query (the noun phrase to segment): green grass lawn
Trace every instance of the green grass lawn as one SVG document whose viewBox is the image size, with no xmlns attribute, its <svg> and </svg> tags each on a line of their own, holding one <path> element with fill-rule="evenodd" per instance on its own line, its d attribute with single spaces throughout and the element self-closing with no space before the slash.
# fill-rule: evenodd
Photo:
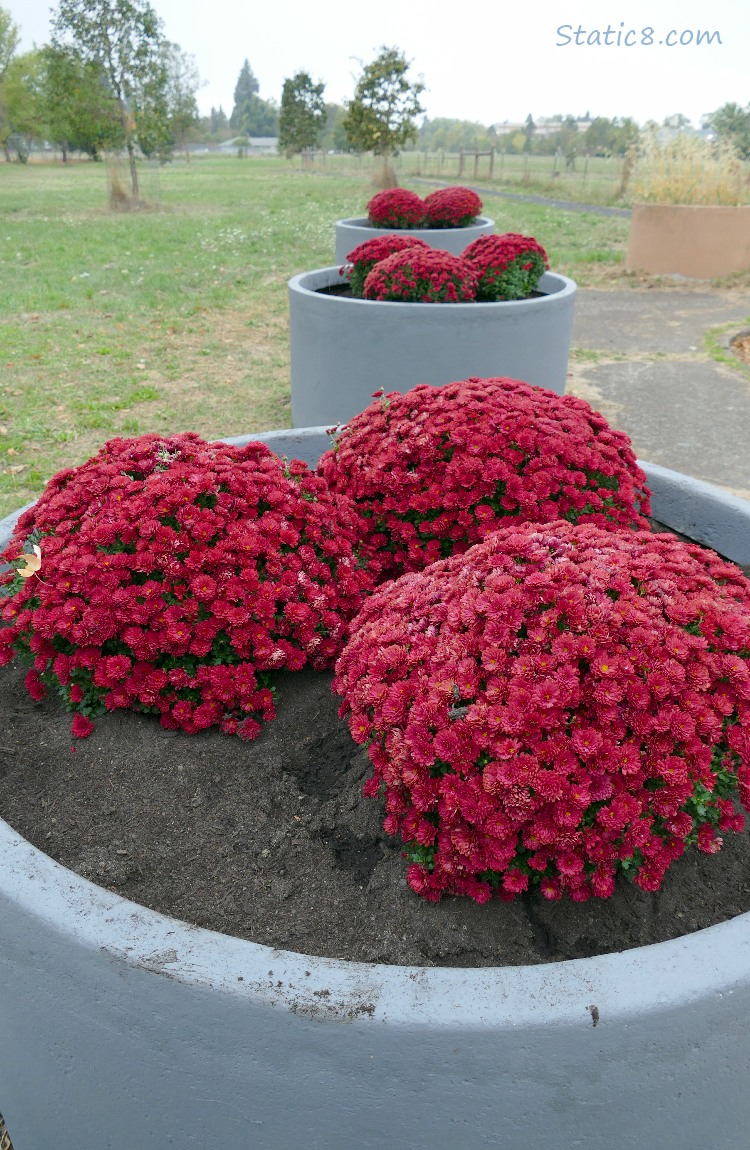
<svg viewBox="0 0 750 1150">
<path fill-rule="evenodd" d="M 290 425 L 287 281 L 294 273 L 333 263 L 335 218 L 361 214 L 372 193 L 369 165 L 304 172 L 281 160 L 226 157 L 142 168 L 142 193 L 152 206 L 147 210 L 114 213 L 108 206 L 107 171 L 102 163 L 0 164 L 0 515 L 34 498 L 55 470 L 86 460 L 108 437 L 192 429 L 209 438 Z M 582 286 L 629 282 L 622 268 L 629 221 L 498 199 L 490 206 L 497 230 L 534 234 L 549 251 L 552 268 L 572 276 Z"/>
</svg>

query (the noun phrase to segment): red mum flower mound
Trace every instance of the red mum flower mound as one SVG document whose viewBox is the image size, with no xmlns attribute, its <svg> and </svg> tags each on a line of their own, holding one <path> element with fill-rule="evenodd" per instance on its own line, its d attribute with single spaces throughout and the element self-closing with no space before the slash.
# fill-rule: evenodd
<svg viewBox="0 0 750 1150">
<path fill-rule="evenodd" d="M 513 300 L 526 297 L 536 290 L 539 279 L 549 266 L 546 252 L 534 238 L 512 233 L 482 236 L 467 246 L 463 253 L 463 258 L 471 262 L 478 274 L 477 300 L 485 301 Z"/>
<path fill-rule="evenodd" d="M 470 189 L 460 186 L 441 188 L 427 196 L 424 201 L 425 225 L 432 228 L 465 227 L 473 224 L 481 212 L 483 206 L 480 197 Z"/>
<path fill-rule="evenodd" d="M 425 213 L 425 202 L 414 192 L 399 188 L 392 188 L 377 193 L 367 204 L 368 219 L 373 226 L 397 229 L 418 227 L 422 225 Z"/>
<path fill-rule="evenodd" d="M 644 890 L 657 891 L 670 864 L 690 845 L 710 854 L 721 848 L 721 832 L 743 829 L 733 799 L 750 806 L 750 583 L 737 568 L 709 552 L 666 535 L 609 531 L 559 520 L 545 525 L 527 523 L 505 528 L 472 550 L 390 583 L 368 599 L 337 666 L 334 684 L 355 741 L 366 744 L 375 771 L 364 793 L 385 795 L 385 830 L 405 842 L 411 889 L 431 901 L 448 892 L 486 902 L 495 891 L 504 900 L 535 886 L 549 899 L 611 897 L 618 875 L 626 875 Z"/>
<path fill-rule="evenodd" d="M 412 248 L 397 252 L 375 264 L 365 280 L 363 293 L 365 298 L 383 301 L 401 301 L 427 303 L 471 301 L 475 299 L 477 279 L 474 269 L 468 262 L 447 252 L 426 247 Z"/>
<path fill-rule="evenodd" d="M 332 488 L 352 498 L 363 517 L 363 550 L 383 579 L 421 568 L 438 559 L 465 550 L 507 523 L 507 516 L 517 520 L 586 519 L 602 527 L 647 527 L 649 507 L 646 477 L 637 464 L 627 435 L 611 429 L 604 418 L 575 396 L 562 396 L 513 379 L 471 379 L 439 387 L 420 385 L 405 394 L 392 393 L 371 404 L 338 433 L 332 450 L 323 455 L 318 468 Z"/>
<path fill-rule="evenodd" d="M 375 265 L 392 254 L 416 247 L 431 250 L 426 242 L 418 238 L 394 234 L 388 234 L 363 242 L 347 255 L 347 263 L 341 268 L 341 274 L 348 276 L 353 296 L 362 298 L 364 291 L 364 285 L 368 275 Z"/>
<path fill-rule="evenodd" d="M 118 707 L 160 714 L 162 726 L 192 733 L 211 726 L 252 739 L 260 730 L 259 720 L 273 718 L 272 672 L 278 668 L 329 667 L 342 647 L 350 620 L 372 582 L 355 557 L 358 524 L 346 501 L 328 492 L 324 481 L 297 460 L 287 466 L 260 442 L 241 447 L 207 443 L 192 433 L 163 438 L 154 435 L 108 442 L 93 460 L 53 477 L 38 503 L 23 515 L 3 557 L 12 567 L 0 580 L 6 595 L 0 633 L 0 666 L 19 654 L 34 662 L 25 685 L 36 699 L 51 688 L 75 714 L 72 732 L 81 738 L 91 731 L 90 718 Z M 28 541 L 38 546 L 41 562 L 32 575 L 28 568 Z"/>
</svg>

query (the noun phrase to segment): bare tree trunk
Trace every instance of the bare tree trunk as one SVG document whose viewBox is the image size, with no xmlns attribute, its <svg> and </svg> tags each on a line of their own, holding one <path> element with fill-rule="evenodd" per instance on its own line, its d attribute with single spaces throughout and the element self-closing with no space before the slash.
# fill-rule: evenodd
<svg viewBox="0 0 750 1150">
<path fill-rule="evenodd" d="M 122 127 L 127 149 L 131 182 L 132 196 L 137 200 L 139 196 L 138 176 L 137 172 L 133 139 L 133 126 L 121 91 L 118 87 L 117 96 Z"/>
<path fill-rule="evenodd" d="M 128 139 L 127 147 L 132 193 L 134 199 L 138 199 L 139 195 L 139 189 L 138 178 L 135 155 L 135 151 L 132 139 Z"/>
<path fill-rule="evenodd" d="M 384 153 L 376 157 L 376 166 L 373 175 L 372 182 L 373 186 L 379 189 L 386 189 L 398 186 L 398 182 L 393 165 L 390 153 Z"/>
</svg>

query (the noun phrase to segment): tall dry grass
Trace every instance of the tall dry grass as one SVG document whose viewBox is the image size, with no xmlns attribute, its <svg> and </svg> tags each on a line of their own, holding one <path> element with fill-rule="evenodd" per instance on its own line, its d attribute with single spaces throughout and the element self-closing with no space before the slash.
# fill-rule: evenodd
<svg viewBox="0 0 750 1150">
<path fill-rule="evenodd" d="M 645 136 L 640 146 L 633 179 L 633 200 L 673 204 L 712 205 L 739 205 L 750 201 L 750 186 L 747 173 L 735 148 L 727 141 L 715 141 L 682 134 L 665 143 L 660 143 L 653 134 Z"/>
</svg>

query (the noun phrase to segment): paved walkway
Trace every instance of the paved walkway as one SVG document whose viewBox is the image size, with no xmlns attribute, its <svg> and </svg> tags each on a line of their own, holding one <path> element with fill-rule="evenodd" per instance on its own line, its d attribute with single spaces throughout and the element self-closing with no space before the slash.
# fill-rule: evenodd
<svg viewBox="0 0 750 1150">
<path fill-rule="evenodd" d="M 462 185 L 468 187 L 482 197 L 494 197 L 526 202 L 576 212 L 581 212 L 608 216 L 631 217 L 631 209 L 613 207 L 601 205 L 590 205 L 578 202 L 551 198 L 529 193 L 517 193 L 472 184 Z M 435 180 L 424 177 L 410 177 L 411 182 L 441 187 L 445 187 L 445 181 Z"/>
<path fill-rule="evenodd" d="M 730 336 L 750 326 L 750 298 L 747 293 L 715 292 L 687 287 L 671 290 L 606 290 L 578 289 L 567 391 L 587 400 L 615 426 L 630 435 L 639 458 L 677 470 L 725 488 L 750 500 L 750 365 L 744 365 L 729 349 Z M 467 184 L 482 197 L 493 196 L 545 205 L 571 211 L 629 218 L 630 209 L 589 205 Z M 421 177 L 414 182 L 443 186 L 445 182 Z"/>
<path fill-rule="evenodd" d="M 747 295 L 681 290 L 578 290 L 567 391 L 585 399 L 632 439 L 638 458 L 681 471 L 750 499 L 750 366 L 742 364 L 729 350 L 729 337 L 742 329 L 750 329 L 750 299 Z M 724 361 L 718 361 L 708 353 L 711 344 Z"/>
</svg>

